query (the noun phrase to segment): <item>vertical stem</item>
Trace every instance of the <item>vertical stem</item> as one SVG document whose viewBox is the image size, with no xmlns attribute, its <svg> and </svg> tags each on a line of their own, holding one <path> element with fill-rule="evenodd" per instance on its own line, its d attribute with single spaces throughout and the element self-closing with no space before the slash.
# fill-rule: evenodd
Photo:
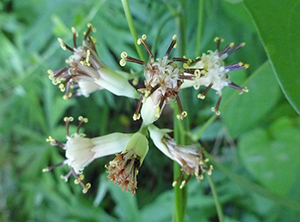
<svg viewBox="0 0 300 222">
<path fill-rule="evenodd" d="M 219 197 L 218 196 L 215 185 L 211 177 L 207 175 L 206 179 L 207 178 L 208 179 L 211 190 L 213 195 L 216 208 L 219 221 L 220 222 L 224 222 L 224 218 L 222 208 Z"/>
<path fill-rule="evenodd" d="M 137 35 L 134 25 L 132 17 L 129 6 L 128 0 L 121 0 L 123 7 L 126 19 L 132 36 L 133 37 L 135 46 L 138 54 L 141 60 L 146 61 L 146 58 L 143 53 L 141 49 L 137 43 L 138 38 Z"/>
<path fill-rule="evenodd" d="M 187 196 L 187 186 L 185 186 L 181 190 L 178 185 L 174 187 L 175 203 L 174 221 L 179 222 L 183 222 L 186 208 Z M 186 47 L 185 42 L 185 35 L 186 37 L 185 29 L 186 25 L 185 14 L 185 0 L 180 0 L 181 5 L 181 9 L 180 13 L 181 13 L 177 18 L 177 24 L 179 32 L 179 37 L 178 35 L 179 43 L 178 41 L 179 56 L 184 56 Z M 178 113 L 178 109 L 177 106 L 173 106 L 174 114 L 174 138 L 177 143 L 185 145 L 186 141 L 185 134 L 185 129 L 182 121 L 179 121 L 176 117 Z M 180 167 L 175 161 L 174 164 L 174 180 L 176 180 L 179 176 L 181 174 Z"/>
<path fill-rule="evenodd" d="M 198 7 L 198 15 L 197 32 L 196 49 L 196 56 L 201 56 L 199 55 L 200 53 L 200 45 L 202 36 L 202 32 L 203 16 L 203 8 L 204 0 L 199 0 Z"/>
</svg>

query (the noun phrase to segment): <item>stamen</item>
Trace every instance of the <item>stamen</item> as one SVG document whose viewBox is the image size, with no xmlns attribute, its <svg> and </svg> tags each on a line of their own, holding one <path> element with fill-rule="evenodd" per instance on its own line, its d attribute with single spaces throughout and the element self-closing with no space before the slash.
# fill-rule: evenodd
<svg viewBox="0 0 300 222">
<path fill-rule="evenodd" d="M 172 185 L 174 188 L 176 186 L 179 181 L 179 179 L 180 181 L 184 174 L 182 171 L 180 175 L 176 180 L 176 181 L 173 182 Z"/>
<path fill-rule="evenodd" d="M 65 160 L 61 162 L 45 168 L 41 171 L 43 172 L 47 172 L 50 171 L 55 168 L 63 165 L 67 163 L 65 162 L 68 160 Z"/>
<path fill-rule="evenodd" d="M 177 39 L 177 35 L 173 35 L 173 39 L 171 43 L 170 44 L 170 45 L 165 54 L 165 56 L 167 56 L 168 57 L 170 53 L 173 48 L 176 48 L 177 44 L 176 45 Z"/>
<path fill-rule="evenodd" d="M 201 57 L 196 58 L 195 60 L 191 60 L 189 64 L 190 65 L 198 62 L 201 61 Z"/>
<path fill-rule="evenodd" d="M 74 49 L 73 49 L 65 43 L 63 41 L 61 38 L 59 38 L 57 39 L 60 44 L 61 48 L 64 50 L 68 49 L 69 50 L 74 53 L 75 52 Z"/>
<path fill-rule="evenodd" d="M 213 85 L 213 83 L 211 83 L 204 91 L 203 93 L 198 94 L 198 96 L 196 96 L 200 99 L 205 99 L 205 96 L 206 94 Z"/>
<path fill-rule="evenodd" d="M 81 116 L 78 117 L 79 123 L 77 127 L 76 133 L 78 134 L 81 127 L 83 123 L 87 123 L 88 122 L 88 118 L 85 118 Z"/>
<path fill-rule="evenodd" d="M 238 45 L 233 49 L 227 53 L 229 55 L 236 51 L 237 50 L 245 46 L 245 42 L 241 43 Z"/>
<path fill-rule="evenodd" d="M 80 176 L 77 175 L 72 167 L 70 167 L 70 170 L 71 172 L 75 178 L 74 182 L 75 184 L 79 184 L 81 185 L 83 189 L 82 191 L 84 194 L 87 193 L 88 190 L 90 189 L 91 185 L 90 183 L 84 184 L 82 181 L 84 177 L 82 173 Z"/>
<path fill-rule="evenodd" d="M 74 48 L 77 48 L 76 39 L 78 37 L 78 33 L 74 27 L 71 28 L 73 35 L 73 44 Z"/>
<path fill-rule="evenodd" d="M 183 189 L 183 188 L 187 183 L 190 179 L 192 175 L 189 175 L 186 180 L 183 180 L 179 188 L 182 189 Z"/>
<path fill-rule="evenodd" d="M 69 123 L 73 121 L 75 119 L 72 117 L 64 117 L 64 120 L 66 124 L 65 123 L 66 129 L 66 136 L 69 137 Z"/>
<path fill-rule="evenodd" d="M 146 40 L 147 36 L 144 34 L 143 34 L 141 39 L 140 37 L 137 41 L 137 44 L 140 45 L 142 43 L 147 51 L 149 55 L 151 61 L 152 60 L 154 59 L 154 57 L 148 45 L 145 40 Z"/>
<path fill-rule="evenodd" d="M 161 109 L 163 106 L 166 98 L 164 95 L 163 97 L 162 95 L 161 100 L 159 104 L 160 105 L 156 107 L 155 115 L 158 119 L 160 116 Z"/>
<path fill-rule="evenodd" d="M 190 59 L 184 58 L 179 58 L 175 57 L 170 60 L 175 61 L 186 63 L 190 61 Z"/>
<path fill-rule="evenodd" d="M 216 105 L 216 107 L 212 107 L 211 109 L 212 111 L 213 112 L 217 115 L 219 116 L 221 113 L 219 110 L 219 106 L 222 98 L 222 95 L 220 95 L 218 101 Z"/>
<path fill-rule="evenodd" d="M 249 90 L 245 87 L 246 88 L 242 87 L 241 87 L 232 82 L 229 82 L 228 85 L 230 87 L 238 90 L 242 92 L 248 92 Z"/>
<path fill-rule="evenodd" d="M 69 171 L 65 176 L 61 175 L 61 178 L 65 180 L 65 182 L 67 182 L 71 174 L 71 171 Z"/>
<path fill-rule="evenodd" d="M 219 38 L 221 37 L 216 37 L 214 40 L 215 43 L 216 41 L 216 49 L 219 53 L 220 49 L 220 43 L 224 41 L 224 39 Z"/>
<path fill-rule="evenodd" d="M 234 46 L 234 42 L 232 42 L 227 46 L 220 52 L 218 56 L 220 57 L 224 54 L 231 48 Z"/>
<path fill-rule="evenodd" d="M 177 93 L 176 96 L 175 96 L 179 112 L 180 113 L 176 116 L 179 120 L 183 120 L 183 118 L 187 116 L 187 112 L 185 111 L 183 111 L 179 96 L 178 95 Z"/>
<path fill-rule="evenodd" d="M 87 25 L 88 29 L 86 33 L 85 32 L 84 41 L 86 41 L 89 36 L 89 35 L 91 31 L 95 32 L 97 30 L 91 25 L 93 24 L 89 23 Z"/>
<path fill-rule="evenodd" d="M 140 113 L 142 105 L 142 103 L 144 96 L 145 95 L 141 94 L 138 104 L 137 108 L 133 116 L 133 120 L 135 121 L 140 119 Z"/>
<path fill-rule="evenodd" d="M 145 66 L 147 63 L 141 60 L 128 56 L 127 56 L 123 58 L 122 58 L 119 63 L 121 66 L 125 66 L 126 65 L 126 61 L 135 63 Z"/>
</svg>

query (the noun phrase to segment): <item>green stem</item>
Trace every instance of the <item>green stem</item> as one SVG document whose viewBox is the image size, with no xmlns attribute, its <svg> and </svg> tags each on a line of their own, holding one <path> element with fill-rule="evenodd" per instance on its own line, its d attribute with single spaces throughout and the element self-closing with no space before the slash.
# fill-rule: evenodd
<svg viewBox="0 0 300 222">
<path fill-rule="evenodd" d="M 141 60 L 146 61 L 146 57 L 144 56 L 143 52 L 137 43 L 138 38 L 137 35 L 134 25 L 132 17 L 129 6 L 128 0 L 121 0 L 123 7 L 126 19 L 132 36 L 133 37 L 135 46 L 138 54 Z"/>
<path fill-rule="evenodd" d="M 174 187 L 175 203 L 175 210 L 174 214 L 175 218 L 174 218 L 176 222 L 183 222 L 186 208 L 187 198 L 187 186 L 185 186 L 181 190 L 179 185 L 178 185 Z M 186 22 L 182 13 L 185 13 L 185 2 L 186 1 L 182 0 L 180 1 L 181 5 L 181 11 L 180 9 L 181 14 L 177 17 L 177 24 L 179 32 L 179 33 L 178 40 L 179 38 L 178 46 L 179 56 L 183 56 L 185 53 L 185 32 Z M 186 142 L 186 138 L 185 133 L 186 131 L 183 122 L 178 120 L 177 118 L 178 110 L 177 106 L 173 106 L 174 114 L 174 138 L 177 143 L 180 144 L 184 145 Z M 181 174 L 180 167 L 177 163 L 174 162 L 174 180 L 176 180 L 180 175 Z"/>
<path fill-rule="evenodd" d="M 200 52 L 200 45 L 202 37 L 202 32 L 203 16 L 203 8 L 204 0 L 199 0 L 198 9 L 198 16 L 197 31 L 196 48 L 196 56 L 199 56 Z"/>
<path fill-rule="evenodd" d="M 207 176 L 207 178 L 209 182 L 210 187 L 214 198 L 215 205 L 217 210 L 217 214 L 218 216 L 219 222 L 224 222 L 224 217 L 223 213 L 222 208 L 219 197 L 217 193 L 215 185 L 213 181 L 210 176 Z"/>
</svg>

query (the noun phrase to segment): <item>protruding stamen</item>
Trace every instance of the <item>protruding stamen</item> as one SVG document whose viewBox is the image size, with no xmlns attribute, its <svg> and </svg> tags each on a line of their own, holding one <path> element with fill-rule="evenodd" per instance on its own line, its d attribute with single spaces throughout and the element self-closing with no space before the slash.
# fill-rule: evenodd
<svg viewBox="0 0 300 222">
<path fill-rule="evenodd" d="M 78 33 L 74 27 L 71 28 L 73 35 L 73 44 L 74 48 L 77 48 L 76 39 L 78 37 Z"/>
<path fill-rule="evenodd" d="M 57 39 L 60 44 L 61 48 L 64 50 L 68 49 L 69 50 L 72 52 L 74 52 L 74 49 L 73 49 L 65 43 L 63 41 L 61 38 L 59 38 Z"/>
<path fill-rule="evenodd" d="M 81 116 L 78 117 L 79 123 L 77 127 L 76 133 L 79 133 L 79 131 L 83 123 L 87 123 L 88 122 L 88 118 L 85 118 Z"/>
<path fill-rule="evenodd" d="M 220 43 L 224 41 L 224 39 L 222 39 L 219 37 L 215 37 L 214 42 L 216 42 L 216 49 L 219 53 L 220 49 Z"/>
<path fill-rule="evenodd" d="M 142 103 L 144 96 L 145 95 L 141 94 L 138 104 L 138 105 L 135 112 L 133 116 L 133 120 L 135 121 L 140 119 L 140 113 L 142 105 Z"/>
<path fill-rule="evenodd" d="M 47 172 L 50 171 L 55 168 L 63 165 L 66 164 L 66 160 L 65 160 L 61 162 L 45 168 L 41 171 L 43 172 Z"/>
<path fill-rule="evenodd" d="M 234 46 L 234 42 L 232 42 L 227 46 L 219 53 L 219 57 L 220 57 L 224 54 L 231 48 Z"/>
<path fill-rule="evenodd" d="M 229 82 L 228 85 L 230 87 L 238 90 L 242 92 L 248 92 L 248 89 L 243 87 L 241 87 L 232 82 Z"/>
<path fill-rule="evenodd" d="M 67 182 L 71 174 L 71 171 L 69 171 L 65 176 L 61 175 L 61 179 L 62 179 L 66 182 Z"/>
<path fill-rule="evenodd" d="M 245 42 L 242 43 L 238 45 L 233 49 L 227 53 L 229 55 L 236 51 L 237 50 L 245 46 Z"/>
<path fill-rule="evenodd" d="M 172 43 L 171 41 L 170 45 L 167 50 L 165 54 L 165 56 L 167 56 L 168 57 L 170 53 L 173 48 L 176 48 L 177 35 L 174 35 L 173 38 Z"/>
<path fill-rule="evenodd" d="M 184 174 L 182 171 L 180 175 L 176 180 L 176 181 L 173 182 L 172 185 L 174 188 L 176 186 L 179 181 L 180 181 Z"/>
<path fill-rule="evenodd" d="M 147 36 L 144 34 L 143 34 L 141 39 L 140 37 L 137 41 L 137 44 L 143 44 L 148 53 L 151 60 L 153 60 L 153 58 L 154 58 L 149 46 L 148 45 L 146 42 L 146 40 Z"/>
<path fill-rule="evenodd" d="M 144 65 L 144 67 L 147 63 L 141 60 L 128 56 L 126 57 L 125 57 L 120 60 L 120 64 L 121 66 L 125 66 L 126 65 L 126 61 L 136 63 L 142 65 Z"/>
<path fill-rule="evenodd" d="M 222 98 L 222 95 L 220 95 L 218 101 L 216 105 L 216 107 L 212 107 L 211 109 L 212 111 L 213 112 L 217 115 L 219 116 L 221 113 L 219 110 L 219 106 Z"/>
<path fill-rule="evenodd" d="M 192 175 L 189 175 L 186 180 L 183 180 L 180 186 L 180 189 L 184 189 L 182 188 L 187 184 L 190 179 Z"/>
<path fill-rule="evenodd" d="M 204 92 L 197 95 L 199 96 L 196 96 L 200 99 L 205 99 L 205 96 L 206 94 L 213 85 L 213 83 L 209 84 L 207 88 L 203 91 Z"/>
<path fill-rule="evenodd" d="M 82 181 L 84 177 L 83 178 L 83 174 L 82 174 L 78 176 L 72 167 L 70 167 L 70 170 L 71 172 L 75 178 L 74 183 L 76 184 L 80 184 L 82 186 L 83 190 L 82 192 L 85 193 L 88 191 L 91 186 L 91 184 L 90 183 L 84 184 Z"/>
<path fill-rule="evenodd" d="M 86 41 L 91 31 L 96 32 L 96 29 L 91 25 L 93 24 L 89 23 L 87 25 L 88 29 L 86 33 L 85 32 L 84 41 Z"/>
<path fill-rule="evenodd" d="M 184 58 L 179 58 L 175 57 L 170 60 L 175 61 L 186 63 L 189 62 L 190 59 Z"/>
<path fill-rule="evenodd" d="M 65 123 L 66 129 L 66 136 L 69 137 L 69 123 L 73 121 L 75 119 L 72 117 L 64 117 L 64 120 L 66 124 Z"/>
<path fill-rule="evenodd" d="M 179 116 L 178 114 L 177 117 L 180 121 L 181 120 L 185 117 L 187 116 L 187 112 L 185 111 L 183 111 L 180 99 L 177 93 L 175 96 L 179 112 Z"/>
</svg>

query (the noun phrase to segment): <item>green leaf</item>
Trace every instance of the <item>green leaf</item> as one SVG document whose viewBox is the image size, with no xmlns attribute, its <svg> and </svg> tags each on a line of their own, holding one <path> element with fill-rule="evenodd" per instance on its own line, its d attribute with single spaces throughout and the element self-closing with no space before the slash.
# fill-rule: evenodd
<svg viewBox="0 0 300 222">
<path fill-rule="evenodd" d="M 253 176 L 272 191 L 282 195 L 286 195 L 295 182 L 300 165 L 298 158 L 300 139 L 299 135 L 300 131 L 299 126 L 295 127 L 290 120 L 285 117 L 283 117 L 273 124 L 268 131 L 259 128 L 246 134 L 240 141 L 239 146 L 240 155 L 246 166 Z"/>
<path fill-rule="evenodd" d="M 254 73 L 250 76 L 250 80 L 247 86 L 249 90 L 249 93 L 245 93 L 233 99 L 226 108 L 222 112 L 221 117 L 229 132 L 232 137 L 235 137 L 249 129 L 254 126 L 264 117 L 271 112 L 272 107 L 276 104 L 280 96 L 280 90 L 275 78 L 273 74 L 273 71 L 269 62 L 266 62 Z M 233 89 L 229 89 L 224 92 L 224 98 L 231 98 L 227 93 L 237 93 L 232 90 Z M 231 77 L 239 77 L 235 75 L 237 75 L 232 74 Z M 236 82 L 242 82 L 240 81 L 233 81 Z"/>
<path fill-rule="evenodd" d="M 299 92 L 300 80 L 299 76 L 300 64 L 300 51 L 298 50 L 300 47 L 300 41 L 298 40 L 300 35 L 299 23 L 300 17 L 300 0 L 279 1 L 265 0 L 258 1 L 256 0 L 245 0 L 244 4 L 253 18 L 253 20 L 256 25 L 268 56 L 277 77 L 277 79 L 286 97 L 295 110 L 300 114 L 300 101 Z"/>
</svg>

